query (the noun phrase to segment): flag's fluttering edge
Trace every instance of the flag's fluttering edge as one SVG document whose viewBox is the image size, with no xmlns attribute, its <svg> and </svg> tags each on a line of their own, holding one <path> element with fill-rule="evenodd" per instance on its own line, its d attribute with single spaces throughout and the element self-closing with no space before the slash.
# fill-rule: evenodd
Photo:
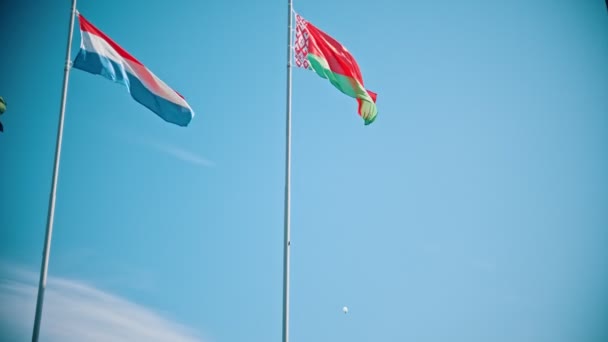
<svg viewBox="0 0 608 342">
<path fill-rule="evenodd" d="M 93 74 L 100 75 L 115 82 L 125 85 L 133 98 L 168 122 L 181 126 L 187 126 L 194 116 L 194 112 L 182 96 L 167 85 L 136 59 L 106 35 L 79 14 L 79 18 L 81 34 L 81 45 L 80 50 L 73 63 L 73 67 Z"/>
<path fill-rule="evenodd" d="M 372 123 L 377 115 L 376 94 L 365 89 L 363 79 L 358 65 L 353 57 L 343 45 L 304 19 L 296 13 L 296 33 L 294 49 L 296 66 L 314 70 L 319 76 L 328 80 L 343 93 L 358 100 L 358 113 L 363 118 L 366 125 Z"/>
</svg>

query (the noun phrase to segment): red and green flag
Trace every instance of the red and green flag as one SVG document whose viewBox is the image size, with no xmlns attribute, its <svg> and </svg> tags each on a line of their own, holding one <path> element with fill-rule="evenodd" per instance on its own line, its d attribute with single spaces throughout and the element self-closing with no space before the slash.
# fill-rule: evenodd
<svg viewBox="0 0 608 342">
<path fill-rule="evenodd" d="M 365 89 L 363 79 L 358 65 L 353 57 L 343 45 L 304 19 L 296 13 L 296 32 L 294 49 L 295 53 L 295 66 L 313 70 L 321 77 L 326 79 L 344 94 L 357 99 L 359 115 L 364 119 L 365 125 L 372 123 L 377 115 L 376 94 Z"/>
</svg>

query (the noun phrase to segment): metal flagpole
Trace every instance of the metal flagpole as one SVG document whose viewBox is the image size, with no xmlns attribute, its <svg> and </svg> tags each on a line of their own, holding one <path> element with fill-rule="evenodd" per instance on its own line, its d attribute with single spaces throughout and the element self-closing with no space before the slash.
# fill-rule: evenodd
<svg viewBox="0 0 608 342">
<path fill-rule="evenodd" d="M 293 9 L 292 0 L 288 0 L 288 16 L 287 61 L 287 72 L 286 117 L 286 150 L 285 173 L 285 189 L 284 224 L 284 238 L 283 277 L 283 301 L 282 334 L 282 342 L 289 342 L 289 292 L 290 248 L 290 191 L 291 169 L 291 110 L 292 82 L 291 78 L 292 74 L 292 70 L 291 66 L 292 60 L 292 25 Z"/>
<path fill-rule="evenodd" d="M 37 342 L 39 337 L 40 324 L 44 297 L 44 293 L 46 286 L 49 259 L 53 226 L 56 197 L 57 181 L 59 169 L 65 111 L 67 95 L 71 58 L 70 58 L 74 24 L 76 11 L 76 0 L 72 0 L 72 4 L 70 16 L 69 31 L 67 44 L 66 61 L 63 80 L 63 86 L 57 136 L 51 189 L 48 212 L 42 263 L 39 283 L 34 325 L 33 329 L 32 342 Z"/>
</svg>

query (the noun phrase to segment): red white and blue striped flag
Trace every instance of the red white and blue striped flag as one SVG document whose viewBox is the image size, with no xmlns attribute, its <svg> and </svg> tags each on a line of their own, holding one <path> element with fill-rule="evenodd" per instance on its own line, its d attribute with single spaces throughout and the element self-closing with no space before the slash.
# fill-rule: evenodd
<svg viewBox="0 0 608 342">
<path fill-rule="evenodd" d="M 73 67 L 93 74 L 100 75 L 117 83 L 125 85 L 133 98 L 168 122 L 181 126 L 187 126 L 194 116 L 194 112 L 181 94 L 172 89 L 156 76 L 140 62 L 88 21 L 80 14 L 78 14 L 81 33 L 81 45 L 80 50 L 73 63 Z"/>
</svg>

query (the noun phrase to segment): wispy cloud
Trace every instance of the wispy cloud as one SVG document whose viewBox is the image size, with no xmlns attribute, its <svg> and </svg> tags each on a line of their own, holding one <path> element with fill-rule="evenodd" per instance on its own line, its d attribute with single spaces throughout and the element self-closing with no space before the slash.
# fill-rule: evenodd
<svg viewBox="0 0 608 342">
<path fill-rule="evenodd" d="M 187 342 L 203 341 L 195 331 L 181 324 L 172 321 L 147 308 L 110 293 L 102 291 L 77 280 L 50 277 L 45 295 L 44 310 L 41 331 L 41 340 L 55 342 L 89 341 L 93 342 L 110 341 L 122 342 L 133 341 L 164 341 Z M 23 341 L 30 339 L 35 307 L 37 286 L 35 273 L 16 268 L 9 269 L 2 267 L 0 283 L 0 340 Z"/>
<path fill-rule="evenodd" d="M 122 138 L 141 145 L 144 146 L 150 147 L 182 161 L 198 166 L 207 167 L 212 167 L 216 165 L 214 162 L 195 153 L 175 145 L 149 139 L 133 134 L 128 134 L 127 132 L 120 130 L 113 130 L 113 132 Z"/>
<path fill-rule="evenodd" d="M 215 163 L 196 154 L 178 147 L 166 144 L 152 143 L 147 144 L 176 158 L 192 164 L 206 167 L 210 167 L 215 166 Z"/>
</svg>

